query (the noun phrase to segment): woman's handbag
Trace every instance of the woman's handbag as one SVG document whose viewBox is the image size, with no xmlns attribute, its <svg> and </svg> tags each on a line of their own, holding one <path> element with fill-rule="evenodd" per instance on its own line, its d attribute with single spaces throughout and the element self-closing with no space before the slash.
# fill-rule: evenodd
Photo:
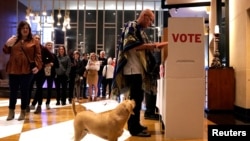
<svg viewBox="0 0 250 141">
<path fill-rule="evenodd" d="M 51 74 L 51 66 L 45 66 L 44 68 L 45 76 L 50 76 Z"/>
</svg>

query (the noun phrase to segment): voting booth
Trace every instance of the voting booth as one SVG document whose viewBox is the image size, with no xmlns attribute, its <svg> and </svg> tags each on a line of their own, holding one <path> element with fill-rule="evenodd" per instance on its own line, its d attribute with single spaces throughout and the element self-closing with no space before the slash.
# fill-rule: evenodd
<svg viewBox="0 0 250 141">
<path fill-rule="evenodd" d="M 166 138 L 175 139 L 190 139 L 203 138 L 204 130 L 204 112 L 205 90 L 205 66 L 204 31 L 204 18 L 168 18 L 168 57 L 165 66 L 164 89 L 162 95 L 164 95 L 162 101 L 162 107 L 163 121 L 165 125 L 165 134 Z"/>
</svg>

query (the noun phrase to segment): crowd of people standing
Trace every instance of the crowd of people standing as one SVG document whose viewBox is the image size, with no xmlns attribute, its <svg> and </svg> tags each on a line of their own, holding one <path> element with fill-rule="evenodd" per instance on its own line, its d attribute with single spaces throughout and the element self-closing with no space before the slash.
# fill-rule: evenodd
<svg viewBox="0 0 250 141">
<path fill-rule="evenodd" d="M 157 43 L 151 42 L 143 30 L 150 27 L 153 22 L 155 14 L 148 9 L 141 12 L 137 20 L 126 22 L 123 28 L 120 48 L 118 54 L 117 63 L 115 58 L 107 57 L 104 50 L 97 53 L 93 52 L 87 53 L 83 53 L 78 50 L 74 50 L 69 53 L 64 45 L 59 45 L 56 50 L 57 54 L 54 53 L 53 42 L 48 42 L 43 46 L 38 35 L 32 35 L 30 25 L 25 21 L 21 21 L 18 26 L 17 35 L 12 37 L 7 40 L 3 48 L 3 52 L 10 55 L 6 70 L 9 75 L 9 83 L 10 91 L 8 120 L 14 119 L 15 113 L 15 108 L 17 100 L 17 92 L 20 88 L 21 94 L 21 112 L 18 120 L 24 120 L 26 113 L 35 109 L 35 114 L 39 114 L 43 111 L 41 107 L 45 91 L 43 87 L 46 80 L 47 83 L 46 109 L 50 109 L 50 104 L 53 86 L 55 83 L 56 97 L 56 101 L 55 105 L 66 105 L 68 100 L 69 105 L 75 97 L 77 101 L 84 97 L 90 101 L 95 101 L 99 99 L 103 99 L 110 98 L 111 95 L 119 95 L 122 89 L 127 88 L 130 93 L 129 98 L 135 100 L 136 104 L 133 113 L 128 120 L 128 130 L 132 136 L 149 137 L 152 135 L 147 132 L 147 128 L 140 123 L 140 114 L 141 106 L 145 93 L 146 104 L 145 119 L 160 119 L 159 115 L 155 114 L 156 106 L 157 83 L 160 61 L 154 58 L 161 58 L 156 56 L 161 52 L 154 51 L 160 49 L 167 45 L 167 42 Z M 33 97 L 32 92 L 35 83 L 36 85 L 36 90 Z"/>
<path fill-rule="evenodd" d="M 46 109 L 50 109 L 51 100 L 53 88 L 55 88 L 56 96 L 56 105 L 66 105 L 67 99 L 70 105 L 73 98 L 79 99 L 84 98 L 91 100 L 97 100 L 99 97 L 106 96 L 106 91 L 101 93 L 102 87 L 108 85 L 102 82 L 102 72 L 105 65 L 107 65 L 107 60 L 105 56 L 105 51 L 100 51 L 100 56 L 94 52 L 88 53 L 83 53 L 78 50 L 71 51 L 73 53 L 68 53 L 66 47 L 62 45 L 58 46 L 56 52 L 55 50 L 53 42 L 46 42 L 43 46 L 38 35 L 32 35 L 30 24 L 25 21 L 21 21 L 18 26 L 17 31 L 17 35 L 10 37 L 6 42 L 3 48 L 3 52 L 10 55 L 7 65 L 6 71 L 9 77 L 10 96 L 9 99 L 9 112 L 6 120 L 10 120 L 14 119 L 17 99 L 19 89 L 21 92 L 21 112 L 18 120 L 24 120 L 26 113 L 31 110 L 35 110 L 34 114 L 40 114 L 42 111 L 43 98 L 46 97 Z"/>
<path fill-rule="evenodd" d="M 55 75 L 52 76 L 54 81 L 56 93 L 56 105 L 66 105 L 68 100 L 68 104 L 71 104 L 73 98 L 76 98 L 76 100 L 85 99 L 89 99 L 89 101 L 100 99 L 106 99 L 106 92 L 110 94 L 111 90 L 111 85 L 112 79 L 111 73 L 113 74 L 114 69 L 107 66 L 109 74 L 107 81 L 102 81 L 103 77 L 103 69 L 107 65 L 106 61 L 106 57 L 104 55 L 100 61 L 97 54 L 93 52 L 89 53 L 82 53 L 78 50 L 73 51 L 72 53 L 67 53 L 65 46 L 58 46 L 58 52 L 56 56 L 54 56 L 53 64 L 55 64 L 54 71 L 55 69 Z M 50 110 L 49 101 L 51 94 L 49 94 L 46 104 L 46 108 Z M 38 104 L 37 111 L 36 109 L 35 113 L 41 113 L 40 106 L 42 104 Z M 33 101 L 29 107 L 31 109 L 35 109 Z M 111 59 L 110 64 L 113 63 L 113 58 L 109 57 Z M 109 90 L 107 92 L 105 87 L 109 86 Z M 101 51 L 100 53 L 105 55 L 105 51 Z M 32 83 L 30 89 L 34 88 Z M 36 92 L 34 96 L 36 98 Z M 100 96 L 98 94 L 101 92 Z M 98 73 L 101 72 L 101 75 Z M 43 83 L 44 85 L 44 80 Z M 51 82 L 50 85 L 51 87 Z"/>
</svg>

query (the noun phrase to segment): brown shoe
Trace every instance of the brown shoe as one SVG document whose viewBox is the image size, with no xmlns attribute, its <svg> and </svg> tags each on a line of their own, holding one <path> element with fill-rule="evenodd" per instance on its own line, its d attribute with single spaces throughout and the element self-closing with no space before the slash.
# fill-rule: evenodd
<svg viewBox="0 0 250 141">
<path fill-rule="evenodd" d="M 14 109 L 9 109 L 9 111 L 8 116 L 6 120 L 9 121 L 9 120 L 13 120 L 15 115 Z"/>
</svg>

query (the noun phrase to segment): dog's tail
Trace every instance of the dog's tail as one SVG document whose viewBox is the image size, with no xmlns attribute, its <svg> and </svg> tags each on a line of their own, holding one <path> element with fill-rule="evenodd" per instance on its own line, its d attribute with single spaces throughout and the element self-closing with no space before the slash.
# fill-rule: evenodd
<svg viewBox="0 0 250 141">
<path fill-rule="evenodd" d="M 75 117 L 77 114 L 77 112 L 75 106 L 75 101 L 73 97 L 72 102 L 72 110 Z"/>
</svg>

